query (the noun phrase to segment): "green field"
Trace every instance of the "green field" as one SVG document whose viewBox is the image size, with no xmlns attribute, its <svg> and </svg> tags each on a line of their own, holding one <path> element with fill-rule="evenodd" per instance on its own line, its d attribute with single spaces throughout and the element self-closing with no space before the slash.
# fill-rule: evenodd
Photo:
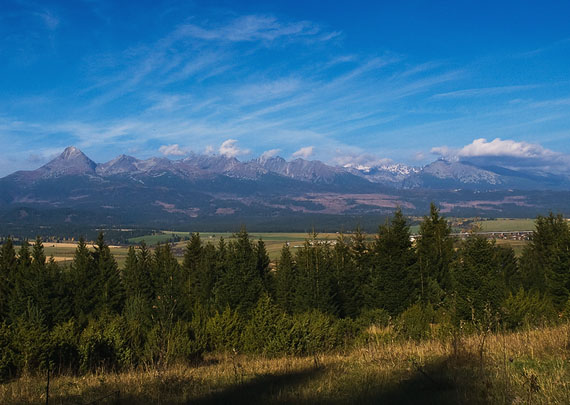
<svg viewBox="0 0 570 405">
<path fill-rule="evenodd" d="M 275 260 L 279 258 L 280 252 L 285 243 L 289 242 L 292 249 L 302 244 L 309 235 L 305 233 L 250 233 L 249 236 L 254 241 L 261 239 L 264 241 L 268 254 L 271 260 Z M 189 232 L 162 231 L 158 233 L 130 239 L 129 241 L 136 244 L 144 241 L 149 245 L 154 245 L 167 242 L 177 235 L 182 238 L 191 236 Z M 234 239 L 234 233 L 201 232 L 200 236 L 203 242 L 217 244 L 222 237 L 227 241 Z M 317 235 L 317 239 L 323 241 L 334 241 L 339 235 L 335 233 L 322 233 Z M 182 248 L 186 245 L 187 241 L 175 242 L 175 248 Z"/>
<path fill-rule="evenodd" d="M 506 232 L 529 231 L 533 231 L 535 227 L 534 223 L 535 219 L 509 219 L 501 218 L 499 219 L 485 220 L 476 222 L 481 226 L 481 231 L 486 232 Z"/>
</svg>

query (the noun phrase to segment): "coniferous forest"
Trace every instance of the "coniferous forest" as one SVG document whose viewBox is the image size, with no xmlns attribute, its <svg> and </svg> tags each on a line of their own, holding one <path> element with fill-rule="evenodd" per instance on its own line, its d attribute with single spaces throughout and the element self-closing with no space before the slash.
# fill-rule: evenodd
<svg viewBox="0 0 570 405">
<path fill-rule="evenodd" d="M 570 229 L 562 215 L 538 216 L 535 233 L 519 259 L 511 248 L 500 246 L 474 233 L 464 240 L 453 240 L 449 224 L 434 205 L 422 221 L 418 239 L 412 242 L 407 218 L 399 210 L 379 228 L 373 241 L 358 229 L 331 242 L 316 241 L 316 235 L 309 235 L 301 248 L 284 245 L 275 267 L 271 265 L 263 241 L 251 241 L 244 227 L 231 242 L 204 243 L 196 232 L 188 242 L 182 263 L 175 258 L 169 245 L 131 247 L 124 268 L 119 268 L 101 233 L 92 250 L 80 239 L 71 266 L 62 266 L 45 256 L 41 238 L 16 248 L 9 238 L 2 244 L 0 254 L 0 377 L 4 381 L 50 369 L 52 373 L 77 375 L 97 371 L 117 371 L 168 366 L 176 363 L 199 364 L 206 354 L 230 352 L 268 356 L 309 355 L 340 350 L 366 343 L 371 326 L 392 326 L 397 339 L 421 341 L 453 328 L 495 328 L 507 330 L 566 321 L 570 311 Z"/>
</svg>

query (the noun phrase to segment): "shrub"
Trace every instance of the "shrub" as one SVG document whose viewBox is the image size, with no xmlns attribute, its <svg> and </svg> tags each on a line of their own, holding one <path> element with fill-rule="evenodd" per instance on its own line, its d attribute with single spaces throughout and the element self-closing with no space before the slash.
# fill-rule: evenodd
<svg viewBox="0 0 570 405">
<path fill-rule="evenodd" d="M 113 318 L 103 317 L 97 320 L 90 320 L 87 326 L 81 334 L 79 342 L 80 366 L 82 371 L 93 371 L 98 369 L 111 370 L 116 370 L 120 368 L 121 364 L 127 363 L 129 358 L 129 352 L 123 343 L 124 341 L 121 335 L 122 329 L 119 318 Z"/>
<path fill-rule="evenodd" d="M 56 325 L 51 332 L 49 338 L 49 342 L 50 360 L 53 364 L 54 369 L 58 374 L 66 371 L 77 372 L 80 358 L 79 351 L 78 331 L 74 321 L 70 320 L 71 321 Z"/>
<path fill-rule="evenodd" d="M 218 312 L 208 320 L 206 327 L 208 334 L 209 345 L 212 350 L 221 352 L 234 351 L 239 351 L 242 347 L 241 336 L 243 328 L 243 321 L 238 312 L 227 307 L 222 313 Z"/>
<path fill-rule="evenodd" d="M 47 328 L 43 322 L 43 318 L 40 312 L 28 307 L 28 312 L 24 315 L 16 320 L 13 331 L 12 341 L 15 349 L 19 354 L 17 357 L 18 360 L 17 367 L 20 371 L 30 372 L 38 370 L 46 365 L 45 363 L 49 356 L 49 334 Z"/>
<path fill-rule="evenodd" d="M 316 310 L 294 315 L 292 321 L 291 333 L 289 338 L 290 342 L 290 353 L 300 355 L 309 354 L 313 354 L 330 351 L 339 347 L 344 341 L 343 329 L 338 320 L 331 316 Z"/>
<path fill-rule="evenodd" d="M 263 295 L 259 300 L 252 312 L 251 318 L 246 323 L 242 337 L 242 342 L 244 350 L 251 353 L 270 354 L 277 354 L 286 350 L 287 338 L 283 339 L 285 336 L 283 329 L 287 329 L 285 322 L 285 314 L 277 306 L 272 303 L 271 298 L 267 295 Z"/>
<path fill-rule="evenodd" d="M 551 301 L 537 292 L 528 292 L 520 288 L 516 295 L 510 294 L 503 304 L 502 313 L 505 326 L 509 329 L 515 329 L 524 326 L 538 326 L 554 322 L 558 318 L 557 313 Z"/>
<path fill-rule="evenodd" d="M 167 366 L 179 362 L 196 362 L 202 358 L 203 350 L 200 344 L 196 341 L 194 332 L 190 322 L 177 321 L 169 330 L 157 324 L 149 333 L 145 348 L 145 359 L 153 364 L 160 366 Z"/>
<path fill-rule="evenodd" d="M 434 320 L 435 312 L 431 304 L 423 305 L 419 304 L 415 304 L 404 311 L 398 318 L 396 324 L 398 335 L 404 338 L 418 340 L 424 339 L 430 337 L 431 324 L 432 324 Z"/>
<path fill-rule="evenodd" d="M 0 382 L 8 380 L 15 377 L 18 371 L 17 365 L 18 363 L 18 354 L 14 346 L 14 334 L 11 326 L 4 322 L 0 326 Z"/>
</svg>

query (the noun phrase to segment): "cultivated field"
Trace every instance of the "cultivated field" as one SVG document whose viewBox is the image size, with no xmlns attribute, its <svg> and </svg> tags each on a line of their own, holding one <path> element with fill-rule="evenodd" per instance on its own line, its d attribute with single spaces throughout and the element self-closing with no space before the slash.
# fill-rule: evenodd
<svg viewBox="0 0 570 405">
<path fill-rule="evenodd" d="M 76 243 L 63 243 L 45 242 L 44 247 L 45 253 L 47 257 L 53 256 L 55 261 L 59 263 L 69 263 L 72 261 L 77 245 Z M 121 268 L 126 260 L 128 249 L 127 247 L 115 246 L 110 246 L 111 251 Z M 88 247 L 92 250 L 94 250 L 92 243 L 88 243 Z"/>
<path fill-rule="evenodd" d="M 295 246 L 300 246 L 309 235 L 305 233 L 250 233 L 250 237 L 254 240 L 262 239 L 265 243 L 270 259 L 273 261 L 279 258 L 280 251 L 284 244 L 289 242 L 294 252 Z M 481 226 L 481 232 L 497 232 L 532 231 L 534 227 L 534 219 L 493 219 L 476 222 Z M 182 239 L 190 237 L 190 232 L 181 232 L 166 230 L 162 230 L 151 234 L 130 239 L 129 243 L 138 244 L 144 240 L 146 244 L 151 246 L 169 241 L 178 236 Z M 71 243 L 45 243 L 45 250 L 48 257 L 53 255 L 57 262 L 71 262 L 77 244 Z M 227 232 L 200 232 L 203 243 L 218 243 L 222 236 L 227 242 L 233 239 L 233 233 Z M 111 246 L 112 252 L 121 267 L 125 262 L 128 248 L 123 246 Z M 527 242 L 514 240 L 498 240 L 497 243 L 512 246 L 516 254 L 520 255 Z M 327 240 L 333 242 L 338 237 L 338 233 L 319 233 L 317 238 L 322 241 Z M 174 242 L 175 253 L 181 258 L 181 253 L 186 245 L 187 241 Z M 412 234 L 419 233 L 419 225 L 412 225 L 410 229 Z M 368 234 L 368 240 L 373 241 L 374 234 Z M 350 233 L 345 235 L 349 237 Z"/>
<path fill-rule="evenodd" d="M 505 232 L 528 231 L 533 231 L 535 228 L 535 219 L 514 219 L 502 218 L 500 219 L 496 219 L 479 221 L 478 223 L 481 227 L 481 231 L 486 232 Z"/>
</svg>

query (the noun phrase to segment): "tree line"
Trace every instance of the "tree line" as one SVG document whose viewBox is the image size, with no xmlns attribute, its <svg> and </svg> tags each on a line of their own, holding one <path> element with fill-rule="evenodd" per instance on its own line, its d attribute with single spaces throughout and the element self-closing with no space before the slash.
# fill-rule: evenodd
<svg viewBox="0 0 570 405">
<path fill-rule="evenodd" d="M 340 234 L 335 241 L 321 241 L 312 233 L 298 249 L 285 245 L 273 270 L 263 240 L 252 241 L 244 227 L 231 241 L 220 240 L 217 245 L 203 242 L 198 233 L 192 234 L 180 264 L 168 243 L 151 249 L 143 243 L 129 249 L 125 265 L 120 269 L 101 232 L 92 250 L 82 238 L 78 243 L 71 266 L 60 266 L 51 258 L 46 258 L 41 238 L 30 244 L 24 241 L 17 250 L 10 239 L 5 240 L 0 249 L 0 378 L 13 378 L 24 372 L 34 372 L 48 368 L 60 372 L 80 373 L 101 369 L 121 369 L 144 366 L 160 367 L 179 361 L 198 361 L 204 353 L 230 351 L 269 355 L 288 354 L 303 355 L 346 348 L 367 339 L 371 325 L 392 327 L 398 337 L 418 339 L 436 334 L 437 325 L 459 326 L 493 318 L 496 327 L 512 329 L 539 322 L 556 322 L 567 317 L 570 311 L 570 230 L 567 221 L 560 215 L 539 216 L 530 242 L 518 259 L 511 247 L 499 245 L 474 233 L 462 241 L 453 239 L 449 224 L 432 203 L 429 214 L 422 219 L 418 239 L 412 242 L 409 222 L 399 209 L 380 227 L 372 241 L 359 228 L 349 235 Z"/>
</svg>

